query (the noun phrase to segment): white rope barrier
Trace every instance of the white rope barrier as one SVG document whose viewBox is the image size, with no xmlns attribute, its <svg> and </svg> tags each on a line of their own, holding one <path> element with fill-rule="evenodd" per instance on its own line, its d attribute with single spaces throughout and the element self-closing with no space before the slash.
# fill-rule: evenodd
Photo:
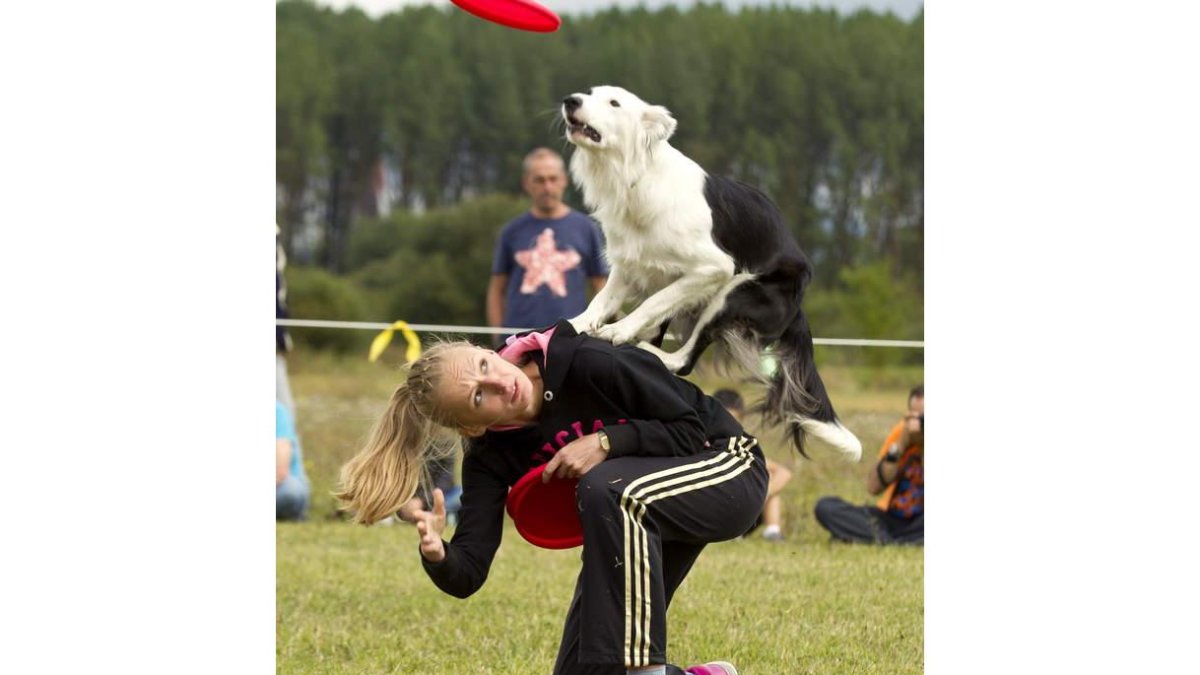
<svg viewBox="0 0 1200 675">
<path fill-rule="evenodd" d="M 392 327 L 392 323 L 359 322 L 320 320 L 289 319 L 275 319 L 278 326 L 368 330 L 381 331 Z M 428 324 L 407 324 L 412 330 L 420 332 L 471 334 L 507 335 L 531 329 L 527 328 L 492 327 L 488 326 L 463 326 Z M 924 349 L 924 341 L 853 339 L 821 338 L 813 338 L 815 345 L 840 346 L 883 347 L 911 348 Z"/>
</svg>

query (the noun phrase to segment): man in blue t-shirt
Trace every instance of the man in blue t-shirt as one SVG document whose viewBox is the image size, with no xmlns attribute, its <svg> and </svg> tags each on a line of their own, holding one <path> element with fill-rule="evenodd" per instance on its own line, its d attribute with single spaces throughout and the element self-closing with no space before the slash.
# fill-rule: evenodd
<svg viewBox="0 0 1200 675">
<path fill-rule="evenodd" d="M 277 400 L 276 405 L 276 520 L 305 520 L 309 502 L 309 484 L 304 470 L 300 446 L 291 415 L 286 407 Z"/>
<path fill-rule="evenodd" d="M 562 156 L 548 148 L 538 148 L 525 157 L 522 187 L 532 200 L 531 210 L 507 223 L 498 236 L 487 295 L 487 316 L 489 325 L 516 328 L 543 328 L 563 318 L 572 318 L 586 310 L 588 282 L 596 292 L 603 287 L 609 271 L 603 256 L 603 237 L 598 224 L 587 216 L 573 210 L 561 201 L 567 186 L 567 176 Z"/>
</svg>

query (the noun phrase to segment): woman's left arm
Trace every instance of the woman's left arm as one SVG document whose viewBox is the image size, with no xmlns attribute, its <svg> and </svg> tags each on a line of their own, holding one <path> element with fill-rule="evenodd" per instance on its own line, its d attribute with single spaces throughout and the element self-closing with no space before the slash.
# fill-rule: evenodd
<svg viewBox="0 0 1200 675">
<path fill-rule="evenodd" d="M 704 450 L 706 438 L 705 427 L 692 403 L 686 400 L 677 386 L 676 376 L 667 369 L 657 357 L 637 347 L 617 350 L 606 373 L 597 374 L 596 382 L 614 401 L 629 412 L 627 423 L 604 427 L 611 446 L 609 457 L 632 456 L 687 456 Z"/>
</svg>

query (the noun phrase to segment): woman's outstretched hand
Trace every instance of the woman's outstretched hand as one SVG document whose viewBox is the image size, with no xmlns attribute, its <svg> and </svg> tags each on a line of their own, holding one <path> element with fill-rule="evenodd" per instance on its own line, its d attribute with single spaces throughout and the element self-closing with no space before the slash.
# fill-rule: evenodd
<svg viewBox="0 0 1200 675">
<path fill-rule="evenodd" d="M 416 521 L 416 526 L 421 538 L 420 549 L 422 556 L 427 560 L 434 563 L 438 563 L 445 559 L 445 551 L 442 536 L 446 522 L 445 500 L 443 492 L 439 487 L 433 490 L 433 511 L 417 510 L 412 514 Z"/>
</svg>

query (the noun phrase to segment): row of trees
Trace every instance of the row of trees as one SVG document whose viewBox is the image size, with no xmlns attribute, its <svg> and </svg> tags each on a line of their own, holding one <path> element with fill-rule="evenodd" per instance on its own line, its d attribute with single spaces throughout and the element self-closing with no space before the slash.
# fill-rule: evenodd
<svg viewBox="0 0 1200 675">
<path fill-rule="evenodd" d="M 687 10 L 614 9 L 587 16 L 566 16 L 556 34 L 534 34 L 498 27 L 453 8 L 414 7 L 375 20 L 354 9 L 338 12 L 299 0 L 286 0 L 277 4 L 277 171 L 280 221 L 289 253 L 302 253 L 337 274 L 361 273 L 365 265 L 407 248 L 410 261 L 417 253 L 402 236 L 367 256 L 351 250 L 356 234 L 414 217 L 405 210 L 443 207 L 497 192 L 517 194 L 521 158 L 533 146 L 564 147 L 556 107 L 564 95 L 598 84 L 618 84 L 671 109 L 681 124 L 673 143 L 712 172 L 731 175 L 761 187 L 780 205 L 816 266 L 821 283 L 844 287 L 843 268 L 881 264 L 894 279 L 920 290 L 923 261 L 923 16 L 909 21 L 868 12 L 845 17 L 829 11 L 771 7 L 730 11 L 718 5 L 697 5 Z M 396 214 L 379 220 L 379 166 L 394 166 L 401 180 L 392 197 Z M 435 253 L 451 259 L 462 254 L 463 241 L 435 240 Z M 488 236 L 469 244 L 487 251 L 503 218 L 487 222 Z M 322 236 L 311 238 L 304 225 L 318 228 Z M 315 251 L 300 250 L 315 240 Z"/>
</svg>

